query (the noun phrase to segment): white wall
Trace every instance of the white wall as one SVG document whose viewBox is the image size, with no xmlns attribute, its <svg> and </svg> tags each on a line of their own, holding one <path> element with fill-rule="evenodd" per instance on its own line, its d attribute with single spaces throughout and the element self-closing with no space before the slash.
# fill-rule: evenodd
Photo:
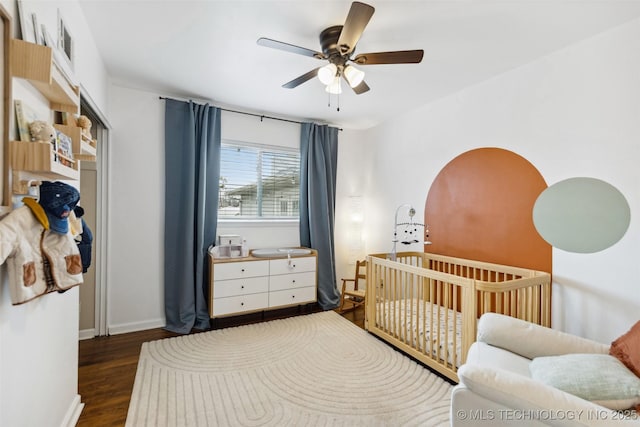
<svg viewBox="0 0 640 427">
<path fill-rule="evenodd" d="M 109 93 L 110 119 L 113 129 L 111 136 L 111 156 L 109 230 L 108 328 L 112 334 L 164 326 L 163 256 L 164 220 L 164 101 L 155 93 L 113 85 Z M 299 125 L 227 112 L 223 112 L 221 124 L 222 137 L 226 139 L 292 147 L 299 146 Z M 239 234 L 245 237 L 251 248 L 299 245 L 298 223 L 290 222 L 269 226 L 248 222 L 228 222 L 219 224 L 218 234 Z"/>
<path fill-rule="evenodd" d="M 80 397 L 78 393 L 78 333 L 79 313 L 78 306 L 79 296 L 77 286 L 62 294 L 54 293 L 46 295 L 23 305 L 12 306 L 5 272 L 7 268 L 1 268 L 0 279 L 3 283 L 0 289 L 0 388 L 0 426 L 60 426 L 65 425 L 80 414 Z"/>
<path fill-rule="evenodd" d="M 336 227 L 334 237 L 336 257 L 336 278 L 353 278 L 355 273 L 355 261 L 363 259 L 370 252 L 367 244 L 369 240 L 365 226 L 377 214 L 367 207 L 370 202 L 371 196 L 366 193 L 373 178 L 370 165 L 375 154 L 365 132 L 346 129 L 339 133 L 335 223 Z M 385 230 L 378 230 L 379 234 L 387 232 L 390 241 L 392 228 Z M 336 283 L 341 288 L 341 280 Z"/>
<path fill-rule="evenodd" d="M 395 208 L 403 203 L 413 203 L 421 219 L 429 187 L 440 170 L 456 156 L 471 149 L 489 146 L 504 148 L 520 154 L 537 167 L 549 185 L 571 177 L 584 176 L 599 178 L 615 186 L 626 196 L 632 212 L 629 230 L 622 240 L 609 249 L 589 255 L 553 250 L 553 327 L 607 343 L 623 333 L 637 321 L 640 310 L 640 264 L 637 260 L 640 253 L 640 216 L 633 214 L 640 210 L 639 175 L 637 166 L 640 151 L 640 19 L 634 21 L 582 42 L 436 102 L 422 107 L 359 135 L 341 149 L 340 169 L 343 182 L 357 182 L 354 193 L 363 193 L 366 206 L 366 251 L 371 252 L 389 252 Z M 372 160 L 365 169 L 346 169 L 343 158 L 357 158 L 364 146 L 373 153 Z M 337 223 L 337 235 L 345 233 L 349 224 Z M 429 224 L 433 231 L 439 224 Z"/>
<path fill-rule="evenodd" d="M 110 121 L 113 128 L 110 137 L 110 190 L 108 224 L 109 233 L 108 242 L 107 325 L 110 333 L 118 333 L 164 326 L 163 290 L 164 174 L 164 154 L 163 141 L 164 129 L 162 123 L 164 103 L 159 100 L 157 94 L 111 86 L 109 102 L 111 109 Z"/>
<path fill-rule="evenodd" d="M 77 287 L 62 294 L 52 293 L 19 306 L 11 306 L 5 265 L 0 268 L 0 426 L 57 426 L 74 424 L 82 407 L 78 393 L 78 349 L 79 293 Z M 106 72 L 93 44 L 76 1 L 58 3 L 66 22 L 78 42 L 76 46 L 77 52 L 76 73 L 83 86 L 101 108 L 105 108 Z M 23 99 L 46 118 L 48 113 L 47 102 L 27 83 L 14 79 L 14 98 Z M 55 33 L 57 18 L 56 2 L 28 2 L 32 12 L 36 12 L 40 22 L 46 24 Z M 2 4 L 13 17 L 14 35 L 18 34 L 19 19 L 14 1 L 2 0 Z"/>
</svg>

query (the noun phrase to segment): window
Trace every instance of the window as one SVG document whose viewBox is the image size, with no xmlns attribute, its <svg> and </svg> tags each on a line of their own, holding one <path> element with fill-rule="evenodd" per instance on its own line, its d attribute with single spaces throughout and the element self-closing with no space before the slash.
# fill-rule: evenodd
<svg viewBox="0 0 640 427">
<path fill-rule="evenodd" d="M 298 151 L 281 147 L 263 146 L 240 142 L 223 141 L 221 148 L 221 163 L 218 219 L 297 219 L 299 215 L 299 195 L 300 157 Z"/>
</svg>

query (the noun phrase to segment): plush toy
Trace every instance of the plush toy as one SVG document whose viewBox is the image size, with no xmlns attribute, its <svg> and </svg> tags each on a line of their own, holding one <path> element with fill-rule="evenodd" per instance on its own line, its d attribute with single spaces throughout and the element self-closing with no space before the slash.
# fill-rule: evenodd
<svg viewBox="0 0 640 427">
<path fill-rule="evenodd" d="M 91 138 L 91 131 L 92 123 L 90 119 L 86 116 L 85 115 L 81 115 L 76 119 L 77 126 L 82 128 L 82 132 L 86 137 Z"/>
<path fill-rule="evenodd" d="M 37 120 L 29 123 L 29 129 L 32 141 L 41 141 L 50 142 L 56 138 L 56 130 L 53 125 L 41 120 Z"/>
</svg>

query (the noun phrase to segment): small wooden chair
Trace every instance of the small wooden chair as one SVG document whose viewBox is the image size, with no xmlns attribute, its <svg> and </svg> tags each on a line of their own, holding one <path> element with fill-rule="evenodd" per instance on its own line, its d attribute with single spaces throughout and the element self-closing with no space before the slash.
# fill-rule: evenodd
<svg viewBox="0 0 640 427">
<path fill-rule="evenodd" d="M 356 261 L 355 276 L 353 279 L 349 278 L 342 278 L 342 290 L 339 310 L 341 313 L 347 311 L 352 310 L 365 303 L 366 285 L 367 284 L 358 282 L 366 280 L 366 266 L 367 262 L 366 260 Z M 347 289 L 347 283 L 349 283 L 353 281 L 353 289 Z M 350 306 L 345 308 L 345 304 L 350 304 Z"/>
</svg>

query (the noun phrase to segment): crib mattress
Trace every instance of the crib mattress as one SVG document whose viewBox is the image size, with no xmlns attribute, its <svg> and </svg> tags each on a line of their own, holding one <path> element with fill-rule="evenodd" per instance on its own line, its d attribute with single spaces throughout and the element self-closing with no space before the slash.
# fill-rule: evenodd
<svg viewBox="0 0 640 427">
<path fill-rule="evenodd" d="M 433 359 L 447 360 L 448 364 L 458 367 L 462 364 L 462 317 L 460 312 L 435 304 L 426 301 L 414 299 L 404 299 L 395 301 L 385 301 L 377 304 L 377 323 L 379 327 L 420 352 L 430 355 Z M 455 363 L 453 360 L 454 354 L 455 347 Z"/>
</svg>

